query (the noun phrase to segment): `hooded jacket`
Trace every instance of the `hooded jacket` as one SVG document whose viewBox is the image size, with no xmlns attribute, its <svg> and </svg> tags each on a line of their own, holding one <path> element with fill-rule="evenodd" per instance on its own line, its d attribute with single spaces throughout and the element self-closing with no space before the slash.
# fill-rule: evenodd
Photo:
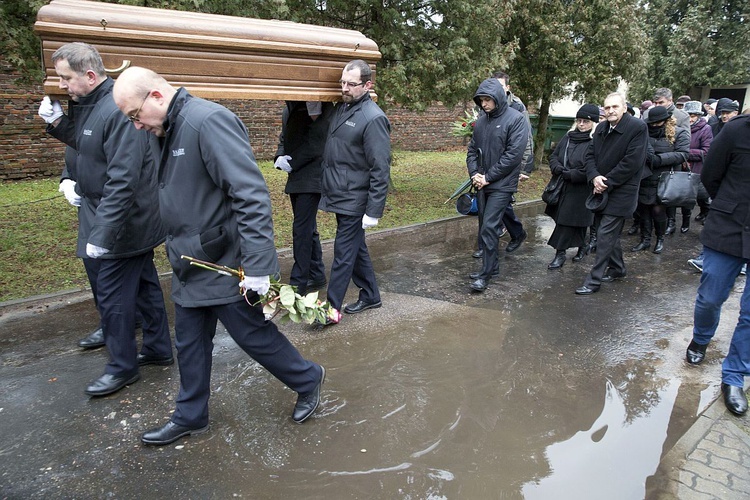
<svg viewBox="0 0 750 500">
<path fill-rule="evenodd" d="M 517 192 L 519 174 L 523 166 L 522 161 L 528 142 L 530 131 L 523 114 L 509 107 L 504 89 L 497 79 L 491 77 L 480 84 L 474 96 L 474 102 L 481 108 L 481 96 L 491 97 L 495 103 L 495 109 L 488 113 L 482 111 L 476 122 L 467 153 L 467 167 L 470 178 L 478 173 L 484 174 L 488 185 L 483 188 L 489 191 Z"/>
<path fill-rule="evenodd" d="M 57 127 L 49 127 L 48 132 L 74 149 L 77 154 L 67 160 L 69 172 L 76 181 L 76 190 L 82 197 L 78 214 L 79 224 L 77 257 L 86 258 L 86 243 L 111 250 L 99 259 L 126 258 L 146 253 L 164 241 L 165 232 L 159 216 L 156 170 L 158 149 L 156 139 L 146 132 L 137 130 L 116 106 L 112 97 L 113 80 L 108 78 L 89 94 L 81 98 L 78 103 L 70 108 L 70 116 L 64 115 Z"/>
</svg>

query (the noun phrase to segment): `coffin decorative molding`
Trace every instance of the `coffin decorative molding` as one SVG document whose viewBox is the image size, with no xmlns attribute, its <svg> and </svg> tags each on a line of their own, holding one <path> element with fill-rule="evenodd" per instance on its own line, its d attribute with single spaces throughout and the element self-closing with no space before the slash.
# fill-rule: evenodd
<svg viewBox="0 0 750 500">
<path fill-rule="evenodd" d="M 194 95 L 211 99 L 259 99 L 315 101 L 337 101 L 341 99 L 341 91 L 338 81 L 345 64 L 354 59 L 363 59 L 375 70 L 375 65 L 381 58 L 377 44 L 357 31 L 272 20 L 265 20 L 112 4 L 81 0 L 53 0 L 39 10 L 34 28 L 42 41 L 42 55 L 45 74 L 44 90 L 48 95 L 68 99 L 67 94 L 61 91 L 51 58 L 56 49 L 68 42 L 84 42 L 94 45 L 99 51 L 110 76 L 115 77 L 129 66 L 142 66 L 156 71 L 177 87 L 184 86 Z"/>
</svg>

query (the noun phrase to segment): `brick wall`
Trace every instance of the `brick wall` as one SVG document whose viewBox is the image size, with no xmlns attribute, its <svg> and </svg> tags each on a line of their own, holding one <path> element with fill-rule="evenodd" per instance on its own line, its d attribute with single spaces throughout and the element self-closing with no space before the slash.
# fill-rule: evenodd
<svg viewBox="0 0 750 500">
<path fill-rule="evenodd" d="M 0 57 L 0 150 L 0 181 L 17 180 L 56 176 L 61 172 L 64 149 L 62 143 L 44 133 L 45 125 L 37 115 L 38 104 L 44 95 L 40 85 L 19 86 L 16 81 L 19 76 L 15 70 L 4 58 Z M 461 106 L 452 109 L 441 106 L 433 106 L 423 113 L 414 112 L 391 106 L 387 113 L 392 125 L 392 141 L 394 149 L 431 151 L 440 150 L 464 149 L 464 140 L 450 135 L 450 123 L 464 114 Z M 219 102 L 237 114 L 248 128 L 251 143 L 257 158 L 263 159 L 273 158 L 277 145 L 283 103 L 279 101 L 223 100 Z"/>
</svg>

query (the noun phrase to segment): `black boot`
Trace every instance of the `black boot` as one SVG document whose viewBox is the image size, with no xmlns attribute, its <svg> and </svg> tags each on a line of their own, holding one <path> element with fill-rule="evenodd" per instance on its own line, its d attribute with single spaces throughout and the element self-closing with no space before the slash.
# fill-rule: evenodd
<svg viewBox="0 0 750 500">
<path fill-rule="evenodd" d="M 664 237 L 668 228 L 668 222 L 663 221 L 654 221 L 654 226 L 656 237 L 656 243 L 652 253 L 659 254 L 663 251 L 664 245 Z M 665 229 L 665 225 L 667 226 Z"/>
<path fill-rule="evenodd" d="M 681 228 L 680 230 L 683 234 L 688 232 L 690 227 L 691 215 L 692 215 L 691 210 L 688 210 L 684 208 L 682 210 L 682 223 Z"/>
<path fill-rule="evenodd" d="M 557 250 L 555 257 L 552 262 L 548 265 L 548 270 L 553 270 L 560 269 L 564 264 L 566 260 L 566 254 L 565 250 Z"/>
<path fill-rule="evenodd" d="M 667 213 L 667 222 L 666 229 L 663 235 L 671 235 L 675 232 L 676 226 L 676 207 L 667 207 L 666 211 Z"/>
<path fill-rule="evenodd" d="M 643 217 L 640 222 L 641 240 L 639 244 L 631 248 L 631 252 L 637 252 L 646 250 L 650 248 L 652 228 L 653 226 L 651 218 L 649 214 L 649 217 Z"/>
<path fill-rule="evenodd" d="M 587 246 L 583 246 L 578 248 L 578 252 L 577 253 L 572 259 L 573 262 L 579 262 L 586 256 L 588 247 Z"/>
<path fill-rule="evenodd" d="M 628 229 L 627 234 L 628 235 L 630 236 L 638 234 L 640 229 L 640 225 L 638 220 L 634 218 L 632 226 Z"/>
<path fill-rule="evenodd" d="M 592 253 L 592 254 L 596 253 L 597 231 L 597 230 L 594 226 L 590 226 L 590 236 L 588 244 L 586 253 Z"/>
</svg>

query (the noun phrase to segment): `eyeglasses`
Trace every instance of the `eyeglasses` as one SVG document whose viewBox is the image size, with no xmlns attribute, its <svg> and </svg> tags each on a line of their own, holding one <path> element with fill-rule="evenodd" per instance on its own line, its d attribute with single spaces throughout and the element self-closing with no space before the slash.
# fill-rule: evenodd
<svg viewBox="0 0 750 500">
<path fill-rule="evenodd" d="M 353 88 L 360 86 L 364 86 L 367 82 L 358 82 L 360 83 L 352 82 L 348 82 L 340 79 L 339 83 L 342 87 L 346 87 Z"/>
<path fill-rule="evenodd" d="M 128 118 L 131 122 L 135 123 L 140 121 L 138 117 L 139 113 L 141 112 L 142 108 L 144 105 L 149 96 L 150 96 L 151 92 L 149 91 L 147 95 L 144 98 L 144 99 L 141 104 L 138 108 L 132 115 L 128 116 Z"/>
</svg>

